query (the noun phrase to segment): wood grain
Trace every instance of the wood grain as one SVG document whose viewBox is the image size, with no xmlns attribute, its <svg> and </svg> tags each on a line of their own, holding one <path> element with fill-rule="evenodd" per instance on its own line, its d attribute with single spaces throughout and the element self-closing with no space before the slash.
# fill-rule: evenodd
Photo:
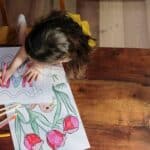
<svg viewBox="0 0 150 150">
<path fill-rule="evenodd" d="M 123 2 L 122 0 L 118 0 L 116 1 L 100 1 L 99 3 L 100 7 L 99 12 L 100 16 L 99 21 L 100 25 L 99 26 L 99 36 L 100 42 L 99 42 L 101 47 L 108 47 L 106 46 L 113 47 L 124 47 L 124 24 L 123 7 Z"/>
<path fill-rule="evenodd" d="M 147 85 L 150 85 L 150 50 L 148 49 L 143 49 L 115 48 L 98 48 L 93 54 L 91 57 L 91 61 L 88 66 L 87 69 L 87 79 L 95 79 L 100 80 L 98 79 L 107 80 L 111 80 L 126 81 L 135 82 Z"/>
<path fill-rule="evenodd" d="M 8 25 L 8 18 L 5 6 L 4 0 L 0 0 L 0 10 L 2 18 L 2 21 L 3 25 Z"/>
<path fill-rule="evenodd" d="M 88 135 L 89 140 L 91 144 L 92 150 L 136 150 L 149 150 L 150 146 L 150 130 L 149 132 L 150 124 L 150 87 L 145 87 L 141 85 L 133 83 L 116 82 L 102 81 L 98 81 L 72 81 L 71 86 L 82 118 Z"/>
<path fill-rule="evenodd" d="M 149 90 L 150 92 L 150 87 L 146 87 L 138 84 L 121 82 L 103 81 L 94 80 L 92 81 L 72 81 L 71 84 L 72 89 L 78 106 L 81 111 L 81 116 L 85 123 L 95 124 L 100 125 L 109 125 L 134 126 L 150 126 L 150 121 L 149 123 L 150 115 L 150 95 Z M 82 112 L 82 108 L 84 108 L 83 110 Z"/>
<path fill-rule="evenodd" d="M 146 12 L 146 8 L 145 1 L 141 0 L 137 1 L 132 0 L 130 1 L 124 1 L 123 5 L 124 21 L 124 29 L 125 43 L 125 47 L 140 48 L 149 48 L 150 46 L 148 38 L 148 20 Z"/>
<path fill-rule="evenodd" d="M 100 22 L 99 31 L 99 39 L 100 47 L 113 47 L 140 48 L 148 48 L 150 47 L 149 40 L 150 33 L 149 20 L 150 13 L 149 8 L 149 0 L 100 0 L 99 3 L 99 8 L 100 6 L 99 13 L 100 18 L 99 24 Z"/>
<path fill-rule="evenodd" d="M 145 0 L 146 14 L 147 25 L 148 37 L 148 41 L 150 41 L 150 1 L 149 0 Z M 150 45 L 150 44 L 149 43 L 149 45 Z"/>
<path fill-rule="evenodd" d="M 86 125 L 86 130 L 88 134 L 89 139 L 91 144 L 91 150 L 148 150 L 150 149 L 150 145 L 149 142 L 150 136 L 149 129 L 147 129 L 140 127 L 136 128 L 135 126 L 134 128 L 119 126 L 90 126 L 89 124 L 88 128 Z"/>
</svg>

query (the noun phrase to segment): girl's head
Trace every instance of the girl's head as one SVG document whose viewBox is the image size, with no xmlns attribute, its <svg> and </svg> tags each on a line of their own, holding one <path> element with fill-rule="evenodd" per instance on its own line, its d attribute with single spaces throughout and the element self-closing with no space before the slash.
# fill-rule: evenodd
<svg viewBox="0 0 150 150">
<path fill-rule="evenodd" d="M 27 54 L 33 59 L 40 62 L 43 62 L 51 64 L 70 60 L 70 64 L 73 66 L 77 66 L 75 67 L 78 68 L 82 65 L 86 63 L 88 61 L 90 50 L 91 52 L 91 47 L 89 46 L 88 41 L 91 37 L 83 33 L 81 26 L 70 17 L 68 16 L 66 12 L 58 11 L 53 11 L 49 16 L 43 19 L 38 23 L 34 26 L 32 30 L 27 37 L 25 42 L 25 46 Z"/>
</svg>

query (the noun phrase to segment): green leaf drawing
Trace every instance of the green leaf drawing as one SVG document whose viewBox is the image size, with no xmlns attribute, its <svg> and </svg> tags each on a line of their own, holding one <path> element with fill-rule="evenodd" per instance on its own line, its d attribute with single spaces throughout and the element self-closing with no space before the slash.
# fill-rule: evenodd
<svg viewBox="0 0 150 150">
<path fill-rule="evenodd" d="M 15 129 L 16 137 L 18 144 L 19 150 L 21 150 L 21 144 L 20 146 L 21 142 L 21 126 L 19 118 L 17 117 L 15 121 Z"/>
<path fill-rule="evenodd" d="M 73 107 L 67 94 L 63 92 L 59 92 L 59 96 L 60 96 L 67 110 L 68 108 L 72 113 L 76 115 L 76 111 L 74 107 Z"/>
<path fill-rule="evenodd" d="M 30 111 L 30 115 L 32 119 L 32 121 L 37 120 L 43 124 L 44 125 L 48 127 L 51 127 L 52 123 L 50 123 L 50 121 L 42 114 L 38 112 L 34 111 Z"/>
<path fill-rule="evenodd" d="M 62 124 L 63 120 L 64 120 L 64 118 L 60 118 L 62 119 L 57 120 L 56 124 Z"/>
<path fill-rule="evenodd" d="M 55 115 L 54 116 L 52 128 L 56 125 L 56 123 L 60 116 L 61 112 L 61 104 L 59 99 L 56 93 L 57 102 Z"/>
<path fill-rule="evenodd" d="M 58 79 L 57 74 L 53 74 L 52 77 L 52 78 L 54 82 L 59 80 L 59 77 Z"/>
<path fill-rule="evenodd" d="M 38 125 L 36 121 L 32 121 L 31 124 L 31 125 L 33 132 L 37 134 L 38 136 L 39 134 L 39 129 Z"/>
<path fill-rule="evenodd" d="M 62 83 L 55 85 L 55 89 L 62 89 L 66 86 L 65 83 Z"/>
<path fill-rule="evenodd" d="M 20 121 L 24 123 L 26 123 L 26 121 L 24 117 L 20 111 L 16 110 L 17 116 Z"/>
<path fill-rule="evenodd" d="M 69 114 L 69 110 L 70 111 L 74 114 L 76 115 L 76 111 L 74 107 L 72 105 L 70 101 L 70 99 L 68 95 L 62 91 L 57 90 L 56 88 L 59 87 L 63 86 L 64 88 L 65 84 L 63 83 L 59 84 L 57 84 L 54 88 L 55 93 L 57 96 L 59 100 L 60 98 L 60 102 L 61 100 L 65 106 L 66 109 Z"/>
<path fill-rule="evenodd" d="M 62 130 L 60 126 L 59 125 L 55 125 L 55 129 L 56 128 L 60 130 Z"/>
</svg>

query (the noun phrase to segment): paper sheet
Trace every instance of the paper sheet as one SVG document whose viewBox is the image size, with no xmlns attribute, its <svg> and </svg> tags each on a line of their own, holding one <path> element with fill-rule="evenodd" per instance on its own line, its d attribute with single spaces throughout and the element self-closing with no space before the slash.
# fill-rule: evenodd
<svg viewBox="0 0 150 150">
<path fill-rule="evenodd" d="M 64 70 L 62 66 L 52 66 L 50 72 L 45 73 L 48 79 L 48 82 L 41 86 L 41 90 L 45 86 L 43 92 L 48 91 L 41 96 L 45 97 L 42 100 L 39 98 L 41 95 L 34 96 L 34 98 L 27 95 L 20 95 L 19 99 L 11 97 L 13 101 L 6 96 L 5 94 L 1 94 L 0 97 L 4 96 L 3 97 L 4 100 L 7 99 L 7 103 L 10 102 L 22 102 L 22 107 L 17 109 L 14 113 L 17 113 L 17 118 L 9 123 L 11 134 L 13 141 L 15 150 L 58 150 L 56 149 L 65 150 L 82 150 L 87 149 L 90 147 L 83 125 L 75 103 L 69 84 L 67 81 Z M 5 51 L 4 54 L 9 54 L 5 52 L 8 50 L 16 51 L 17 48 L 2 48 L 1 51 L 5 50 Z M 11 90 L 7 89 L 10 93 L 12 90 L 18 90 L 18 88 L 11 87 Z M 38 103 L 44 101 L 48 103 Z M 8 116 L 13 115 L 9 113 Z M 5 103 L 3 100 L 1 103 Z M 19 88 L 22 89 L 22 87 Z"/>
<path fill-rule="evenodd" d="M 6 104 L 11 103 L 15 101 L 16 102 L 27 104 L 30 103 L 34 103 L 49 102 L 50 99 L 52 99 L 52 95 L 51 92 L 53 79 L 56 78 L 55 72 L 56 74 L 57 72 L 57 76 L 62 76 L 61 80 L 63 81 L 61 82 L 67 82 L 65 76 L 63 69 L 60 69 L 60 66 L 52 66 L 48 68 L 44 68 L 42 73 L 38 80 L 32 84 L 32 86 L 29 84 L 27 82 L 24 88 L 23 84 L 23 80 L 22 76 L 25 71 L 26 71 L 27 67 L 27 65 L 22 65 L 15 73 L 10 79 L 10 81 L 8 87 L 0 87 L 0 104 Z M 19 49 L 19 47 L 10 47 L 8 48 L 0 48 L 0 68 L 3 68 L 4 64 L 5 63 L 9 64 L 12 60 L 15 55 Z"/>
</svg>

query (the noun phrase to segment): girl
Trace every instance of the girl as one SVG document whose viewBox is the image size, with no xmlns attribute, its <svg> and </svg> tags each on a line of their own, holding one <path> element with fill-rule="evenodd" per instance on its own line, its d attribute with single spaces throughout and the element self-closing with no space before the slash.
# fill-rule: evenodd
<svg viewBox="0 0 150 150">
<path fill-rule="evenodd" d="M 69 13 L 62 11 L 53 11 L 49 16 L 43 19 L 38 23 L 34 25 L 31 32 L 26 36 L 26 22 L 24 16 L 20 16 L 19 22 L 20 30 L 19 36 L 19 40 L 22 45 L 19 51 L 7 70 L 4 79 L 0 80 L 0 84 L 6 84 L 8 79 L 12 76 L 16 69 L 28 59 L 30 62 L 30 67 L 24 75 L 29 83 L 37 79 L 44 65 L 51 64 L 55 64 L 64 62 L 68 62 L 67 66 L 73 69 L 75 73 L 81 69 L 79 68 L 88 62 L 89 55 L 93 46 L 95 46 L 94 40 L 91 37 L 87 21 L 81 21 L 79 15 Z M 2 78 L 2 74 L 0 71 L 0 77 Z"/>
</svg>

